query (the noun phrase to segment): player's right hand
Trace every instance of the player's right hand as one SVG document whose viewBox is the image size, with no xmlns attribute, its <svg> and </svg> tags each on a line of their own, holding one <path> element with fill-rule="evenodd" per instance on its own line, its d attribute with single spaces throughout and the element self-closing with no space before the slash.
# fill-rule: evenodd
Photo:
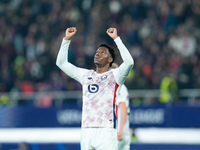
<svg viewBox="0 0 200 150">
<path fill-rule="evenodd" d="M 123 139 L 123 131 L 118 131 L 117 135 L 118 141 L 122 141 Z"/>
<path fill-rule="evenodd" d="M 71 38 L 75 35 L 77 31 L 76 27 L 70 27 L 66 29 L 65 36 L 65 40 L 71 40 Z"/>
</svg>

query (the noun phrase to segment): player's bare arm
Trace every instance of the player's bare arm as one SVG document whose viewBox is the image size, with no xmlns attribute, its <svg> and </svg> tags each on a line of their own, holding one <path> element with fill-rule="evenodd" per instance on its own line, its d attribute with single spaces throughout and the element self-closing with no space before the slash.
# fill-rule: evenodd
<svg viewBox="0 0 200 150">
<path fill-rule="evenodd" d="M 121 117 L 119 125 L 119 130 L 117 134 L 118 138 L 119 141 L 123 140 L 123 131 L 124 125 L 126 121 L 127 115 L 127 107 L 125 102 L 120 102 L 119 105 L 121 112 L 120 111 L 121 114 L 120 115 Z"/>
<path fill-rule="evenodd" d="M 114 40 L 118 37 L 117 33 L 117 29 L 115 28 L 111 28 L 107 29 L 106 33 Z"/>
<path fill-rule="evenodd" d="M 75 35 L 77 31 L 76 27 L 70 27 L 66 29 L 65 36 L 65 40 L 71 40 L 71 38 Z"/>
</svg>

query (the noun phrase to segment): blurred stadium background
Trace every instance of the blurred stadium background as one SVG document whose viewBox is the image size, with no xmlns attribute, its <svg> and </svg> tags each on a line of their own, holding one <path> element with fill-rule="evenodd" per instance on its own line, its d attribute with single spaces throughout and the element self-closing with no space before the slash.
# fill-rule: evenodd
<svg viewBox="0 0 200 150">
<path fill-rule="evenodd" d="M 132 55 L 135 61 L 134 67 L 125 83 L 129 90 L 131 111 L 130 116 L 130 131 L 132 135 L 131 149 L 136 150 L 195 150 L 200 149 L 200 35 L 200 0 L 109 0 L 36 0 L 0 0 L 0 118 L 0 149 L 5 150 L 79 150 L 81 111 L 81 86 L 62 72 L 55 64 L 57 54 L 66 28 L 72 26 L 76 26 L 78 31 L 71 44 L 69 54 L 69 61 L 78 66 L 88 68 L 94 68 L 93 61 L 94 53 L 100 43 L 105 42 L 116 48 L 113 42 L 105 32 L 108 27 L 116 27 L 120 36 Z M 121 59 L 118 55 L 116 62 L 121 64 Z"/>
</svg>

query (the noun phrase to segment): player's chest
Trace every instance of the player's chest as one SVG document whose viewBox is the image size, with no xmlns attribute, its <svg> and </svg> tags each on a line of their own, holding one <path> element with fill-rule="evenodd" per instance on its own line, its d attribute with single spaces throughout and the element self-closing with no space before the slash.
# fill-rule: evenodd
<svg viewBox="0 0 200 150">
<path fill-rule="evenodd" d="M 109 88 L 112 89 L 115 84 L 115 80 L 113 74 L 109 73 L 109 74 L 96 75 L 95 73 L 93 74 L 91 74 L 87 76 L 85 76 L 83 80 L 84 80 L 83 85 L 84 89 L 90 92 L 91 93 L 97 93 L 99 91 L 105 90 Z"/>
</svg>

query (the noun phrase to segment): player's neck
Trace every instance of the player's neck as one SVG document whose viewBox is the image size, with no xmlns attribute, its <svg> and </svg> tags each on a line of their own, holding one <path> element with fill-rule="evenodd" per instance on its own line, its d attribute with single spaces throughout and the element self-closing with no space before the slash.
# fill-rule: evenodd
<svg viewBox="0 0 200 150">
<path fill-rule="evenodd" d="M 96 72 L 99 74 L 106 72 L 110 69 L 109 68 L 108 66 L 103 66 L 105 67 L 96 67 Z"/>
</svg>

